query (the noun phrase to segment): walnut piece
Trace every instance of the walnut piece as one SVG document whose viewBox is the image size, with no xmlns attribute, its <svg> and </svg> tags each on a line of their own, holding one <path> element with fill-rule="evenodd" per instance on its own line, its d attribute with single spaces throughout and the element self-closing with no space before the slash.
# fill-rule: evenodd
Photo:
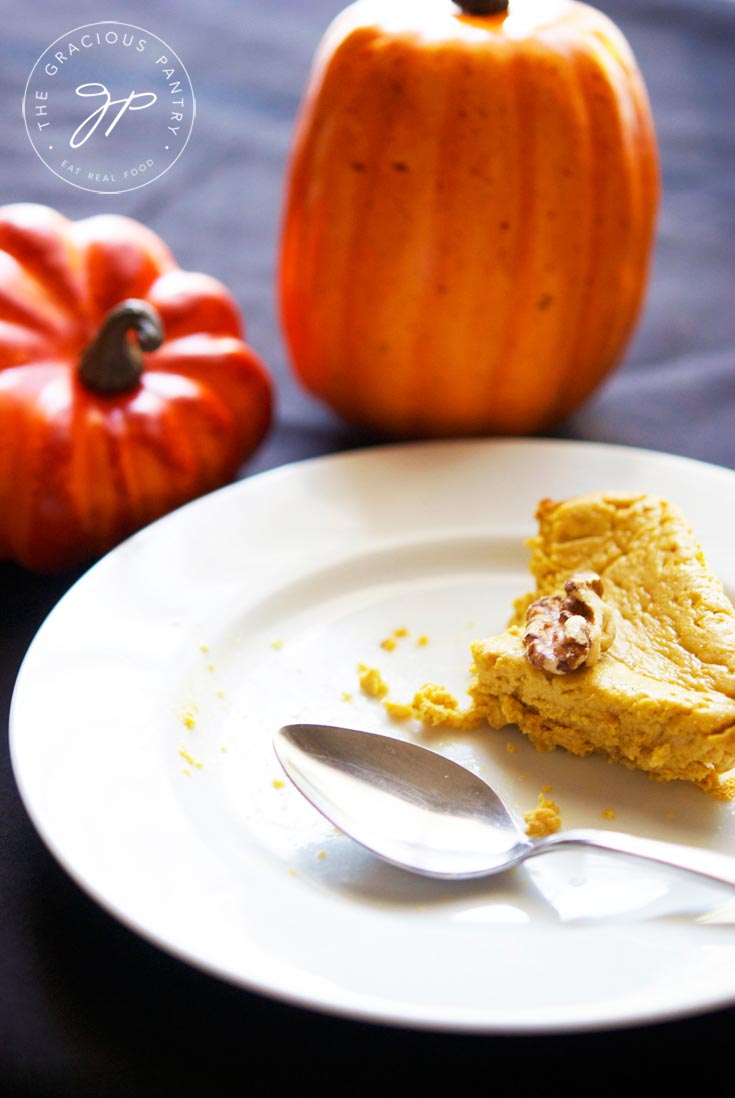
<svg viewBox="0 0 735 1098">
<path fill-rule="evenodd" d="M 534 666 L 556 675 L 566 674 L 584 665 L 593 666 L 614 641 L 615 630 L 611 609 L 603 600 L 603 585 L 600 576 L 593 572 L 573 573 L 564 585 L 564 595 L 544 596 L 531 603 L 527 610 L 523 640 L 529 662 Z"/>
</svg>

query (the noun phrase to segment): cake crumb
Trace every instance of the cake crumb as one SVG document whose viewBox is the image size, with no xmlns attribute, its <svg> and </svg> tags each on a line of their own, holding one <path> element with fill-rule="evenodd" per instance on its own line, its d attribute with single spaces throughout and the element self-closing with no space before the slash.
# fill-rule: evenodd
<svg viewBox="0 0 735 1098">
<path fill-rule="evenodd" d="M 561 828 L 561 820 L 559 808 L 552 800 L 546 798 L 543 793 L 539 794 L 537 807 L 524 814 L 524 820 L 526 824 L 526 835 L 537 838 L 553 834 Z"/>
<path fill-rule="evenodd" d="M 341 696 L 341 700 L 344 702 L 350 702 L 353 700 L 353 696 L 351 692 L 347 691 L 342 691 Z"/>
<path fill-rule="evenodd" d="M 186 748 L 185 746 L 181 746 L 178 752 L 181 758 L 191 766 L 197 769 L 203 769 L 203 762 L 194 758 Z"/>
<path fill-rule="evenodd" d="M 424 647 L 430 643 L 430 639 L 427 635 L 423 634 L 418 637 L 417 642 L 418 647 Z"/>
<path fill-rule="evenodd" d="M 198 711 L 196 705 L 191 705 L 186 707 L 179 712 L 179 718 L 187 728 L 192 729 L 196 726 L 197 720 L 197 713 Z"/>
<path fill-rule="evenodd" d="M 552 789 L 552 787 L 550 784 L 546 784 L 542 786 L 542 792 L 546 794 L 550 793 Z"/>
<path fill-rule="evenodd" d="M 368 696 L 379 698 L 384 697 L 388 692 L 388 687 L 378 669 L 359 663 L 358 668 L 360 688 Z"/>
<path fill-rule="evenodd" d="M 460 708 L 459 702 L 447 688 L 433 683 L 424 684 L 415 694 L 411 702 L 401 702 L 384 696 L 388 693 L 388 688 L 377 670 L 361 666 L 361 685 L 364 692 L 376 697 L 384 697 L 382 704 L 391 718 L 397 720 L 415 719 L 417 722 L 433 726 L 448 727 L 458 730 L 471 730 L 478 726 L 480 718 L 472 704 L 465 709 Z"/>
<path fill-rule="evenodd" d="M 398 720 L 406 720 L 412 718 L 414 714 L 413 707 L 410 703 L 404 703 L 396 702 L 388 699 L 384 699 L 383 704 L 385 709 L 392 718 Z"/>
<path fill-rule="evenodd" d="M 272 641 L 271 646 L 274 650 L 278 650 L 282 649 L 283 645 L 283 640 L 279 638 Z"/>
<path fill-rule="evenodd" d="M 391 634 L 380 642 L 380 646 L 385 650 L 392 651 L 396 648 L 397 640 L 408 636 L 408 629 L 405 627 L 398 627 L 393 630 Z"/>
<path fill-rule="evenodd" d="M 457 699 L 443 686 L 427 682 L 414 696 L 412 707 L 414 717 L 423 723 L 435 726 L 447 726 L 461 730 L 468 730 L 476 728 L 480 721 L 480 716 L 472 704 L 467 709 L 461 709 Z"/>
<path fill-rule="evenodd" d="M 517 752 L 517 745 L 511 741 L 506 743 L 506 750 L 509 754 L 513 754 Z"/>
<path fill-rule="evenodd" d="M 322 849 L 318 851 L 316 855 L 317 859 L 318 859 L 322 860 L 326 858 L 326 851 Z"/>
<path fill-rule="evenodd" d="M 613 808 L 608 807 L 602 810 L 602 818 L 608 820 L 612 820 L 616 818 L 616 814 Z"/>
<path fill-rule="evenodd" d="M 273 788 L 279 790 L 285 788 L 285 782 L 280 779 L 273 779 L 272 784 Z"/>
</svg>

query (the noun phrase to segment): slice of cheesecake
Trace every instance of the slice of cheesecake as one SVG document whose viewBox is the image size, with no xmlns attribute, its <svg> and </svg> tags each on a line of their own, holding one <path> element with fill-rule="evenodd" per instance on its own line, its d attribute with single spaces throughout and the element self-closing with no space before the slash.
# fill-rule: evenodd
<svg viewBox="0 0 735 1098">
<path fill-rule="evenodd" d="M 558 502 L 543 500 L 537 509 L 538 533 L 531 541 L 530 569 L 537 589 L 518 600 L 507 631 L 473 644 L 472 702 L 494 728 L 515 723 L 541 751 L 560 746 L 579 756 L 600 750 L 627 767 L 642 769 L 661 780 L 684 779 L 729 797 L 734 783 L 719 778 L 735 766 L 735 611 L 719 580 L 712 574 L 684 515 L 668 501 L 648 495 L 595 494 Z"/>
</svg>

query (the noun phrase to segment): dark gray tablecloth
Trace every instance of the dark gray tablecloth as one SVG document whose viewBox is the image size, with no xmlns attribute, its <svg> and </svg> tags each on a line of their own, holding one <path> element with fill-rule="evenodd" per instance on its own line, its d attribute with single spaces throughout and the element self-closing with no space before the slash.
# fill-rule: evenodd
<svg viewBox="0 0 735 1098">
<path fill-rule="evenodd" d="M 273 288 L 284 163 L 297 104 L 317 40 L 341 5 L 339 0 L 210 0 L 205 4 L 171 0 L 126 0 L 122 4 L 15 0 L 4 7 L 0 51 L 0 203 L 31 200 L 47 203 L 76 218 L 109 209 L 142 219 L 169 242 L 183 267 L 207 271 L 228 283 L 245 311 L 250 341 L 270 366 L 278 387 L 277 421 L 265 444 L 241 472 L 243 476 L 287 461 L 372 443 L 304 394 L 291 377 L 277 321 Z M 572 1093 L 606 1093 L 629 1076 L 631 1059 L 652 1065 L 673 1055 L 681 1063 L 714 1063 L 730 1055 L 734 1010 L 632 1031 L 571 1037 L 502 1038 L 404 1032 L 323 1017 L 222 985 L 152 948 L 102 912 L 67 879 L 35 835 L 15 791 L 4 737 L 0 767 L 0 1091 L 33 1095 L 128 1096 L 286 1092 L 311 1077 L 340 1094 L 353 1077 L 389 1078 L 403 1067 L 418 1086 L 450 1067 L 459 1086 L 478 1070 L 489 1087 L 512 1064 L 522 1091 L 533 1070 L 537 1080 L 568 1080 Z M 731 0 L 604 0 L 600 5 L 625 31 L 638 57 L 650 91 L 662 152 L 664 192 L 652 282 L 645 312 L 624 364 L 577 415 L 551 432 L 559 436 L 623 443 L 681 454 L 735 468 L 735 297 L 733 293 L 733 135 L 735 7 Z M 21 98 L 31 66 L 51 41 L 74 27 L 106 18 L 147 27 L 173 46 L 188 68 L 197 98 L 197 117 L 190 143 L 170 172 L 149 186 L 117 196 L 101 196 L 63 184 L 39 161 L 27 138 L 21 116 Z M 74 577 L 39 578 L 0 564 L 0 685 L 5 723 L 17 668 L 36 629 Z M 574 1090 L 575 1066 L 587 1055 L 597 1058 L 603 1073 L 593 1088 L 588 1076 Z"/>
</svg>

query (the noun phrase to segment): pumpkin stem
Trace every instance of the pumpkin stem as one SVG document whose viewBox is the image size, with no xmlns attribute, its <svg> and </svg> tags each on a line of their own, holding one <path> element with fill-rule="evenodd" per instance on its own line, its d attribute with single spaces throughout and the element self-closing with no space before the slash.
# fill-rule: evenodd
<svg viewBox="0 0 735 1098">
<path fill-rule="evenodd" d="M 143 359 L 140 351 L 152 351 L 161 346 L 164 338 L 163 326 L 157 311 L 147 302 L 136 299 L 127 299 L 109 312 L 96 336 L 82 353 L 79 366 L 79 377 L 83 384 L 94 392 L 102 394 L 117 394 L 133 390 L 137 387 L 143 370 Z M 131 331 L 135 332 L 137 339 L 131 338 Z"/>
<path fill-rule="evenodd" d="M 505 13 L 508 9 L 509 5 L 509 0 L 453 0 L 461 9 L 464 14 L 473 15 L 489 15 Z"/>
</svg>

